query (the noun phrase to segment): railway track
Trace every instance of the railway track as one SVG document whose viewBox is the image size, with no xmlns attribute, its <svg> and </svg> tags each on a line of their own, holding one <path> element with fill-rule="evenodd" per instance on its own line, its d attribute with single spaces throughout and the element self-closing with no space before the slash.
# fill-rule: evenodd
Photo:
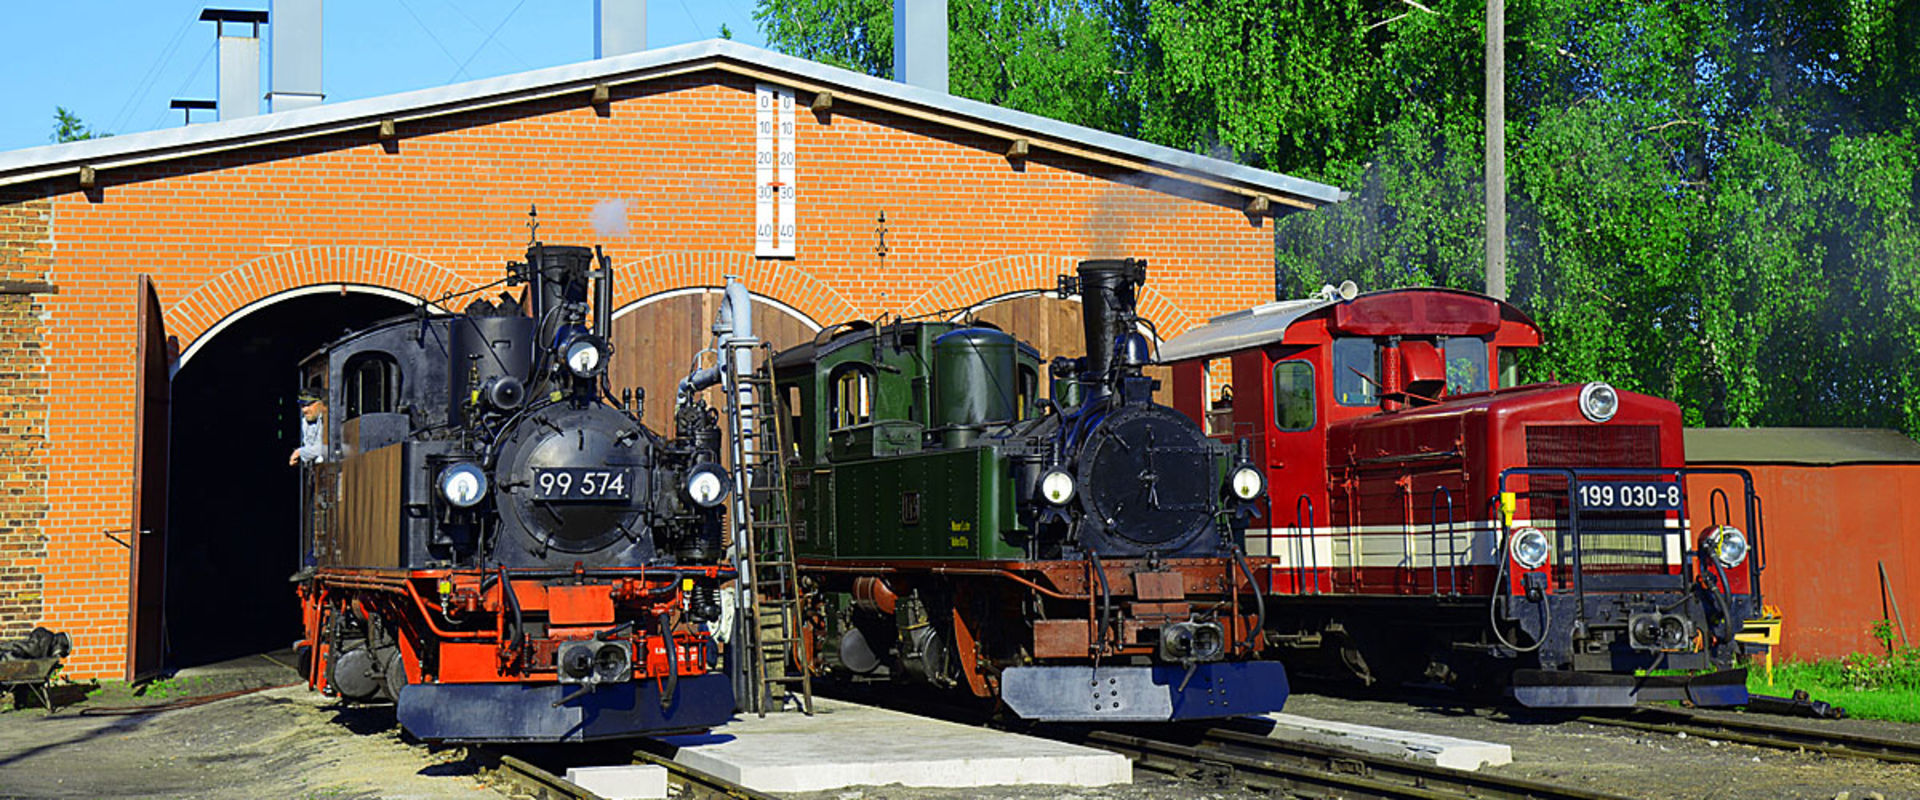
<svg viewBox="0 0 1920 800">
<path fill-rule="evenodd" d="M 1076 741 L 1120 753 L 1134 760 L 1136 766 L 1184 778 L 1307 796 L 1334 796 L 1355 800 L 1625 800 L 1623 796 L 1577 787 L 1483 772 L 1468 772 L 1345 749 L 1274 740 L 1226 726 L 1202 730 L 1197 741 L 1170 741 L 1168 737 L 1131 735 L 1108 731 L 1090 731 Z"/>
<path fill-rule="evenodd" d="M 600 795 L 567 781 L 547 769 L 516 756 L 489 749 L 482 749 L 485 758 L 493 764 L 495 780 L 507 784 L 509 796 L 530 798 L 534 800 L 605 800 Z M 739 785 L 705 772 L 682 765 L 666 757 L 645 749 L 632 750 L 630 763 L 661 766 L 667 770 L 672 796 L 684 800 L 707 798 L 711 800 L 775 800 L 775 796 Z"/>
<path fill-rule="evenodd" d="M 1577 720 L 1596 725 L 1680 736 L 1689 736 L 1777 749 L 1805 751 L 1840 757 L 1860 758 L 1900 764 L 1920 764 L 1920 742 L 1851 733 L 1780 721 L 1725 714 L 1662 708 L 1642 708 L 1623 716 L 1582 716 Z"/>
</svg>

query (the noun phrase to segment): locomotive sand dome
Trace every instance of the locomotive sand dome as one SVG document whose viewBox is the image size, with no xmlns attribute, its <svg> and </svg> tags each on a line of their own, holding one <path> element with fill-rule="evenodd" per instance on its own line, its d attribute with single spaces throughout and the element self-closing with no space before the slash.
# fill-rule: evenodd
<svg viewBox="0 0 1920 800">
<path fill-rule="evenodd" d="M 322 421 L 326 453 L 305 468 L 304 570 L 297 576 L 305 621 L 301 663 L 312 687 L 358 702 L 394 702 L 400 723 L 421 739 L 452 741 L 570 741 L 701 730 L 725 723 L 735 706 L 708 627 L 720 615 L 719 585 L 734 574 L 720 559 L 717 415 L 695 400 L 675 412 L 677 436 L 668 439 L 642 426 L 639 407 L 615 401 L 606 383 L 612 263 L 587 248 L 534 244 L 503 282 L 528 286 L 521 296 L 473 302 L 459 315 L 419 312 L 338 339 L 302 364 L 303 387 L 326 396 L 333 413 Z"/>
<path fill-rule="evenodd" d="M 770 366 L 796 448 L 788 470 L 799 571 L 811 588 L 805 630 L 813 667 L 846 678 L 965 689 L 1030 719 L 1136 721 L 1209 718 L 1279 710 L 1287 695 L 1285 670 L 1260 659 L 1260 590 L 1240 549 L 1246 511 L 1263 487 L 1236 449 L 1208 440 L 1194 423 L 1152 400 L 1153 380 L 1141 374 L 1150 352 L 1135 315 L 1135 289 L 1147 278 L 1144 261 L 1087 261 L 1058 285 L 1062 295 L 1081 295 L 1088 355 L 1043 366 L 1036 351 L 1001 330 L 936 320 L 844 325 L 772 358 Z M 1054 400 L 1041 397 L 1043 367 L 1051 375 Z"/>
</svg>

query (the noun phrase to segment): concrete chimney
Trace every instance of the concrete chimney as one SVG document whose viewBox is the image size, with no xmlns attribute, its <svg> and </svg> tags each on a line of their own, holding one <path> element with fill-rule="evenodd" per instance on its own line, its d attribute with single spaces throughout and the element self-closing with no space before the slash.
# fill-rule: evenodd
<svg viewBox="0 0 1920 800">
<path fill-rule="evenodd" d="M 594 5 L 595 38 L 594 57 L 598 59 L 643 51 L 646 47 L 646 0 L 595 0 Z"/>
<path fill-rule="evenodd" d="M 258 115 L 260 111 L 260 89 L 259 26 L 268 21 L 268 12 L 259 10 L 207 8 L 203 10 L 199 21 L 215 21 L 218 47 L 218 117 L 221 121 Z"/>
<path fill-rule="evenodd" d="M 946 0 L 894 0 L 893 10 L 894 32 L 894 80 L 940 93 L 948 93 L 948 12 Z"/>
<path fill-rule="evenodd" d="M 281 112 L 318 105 L 323 99 L 321 69 L 322 0 L 271 0 L 271 89 L 267 95 L 270 112 Z"/>
</svg>

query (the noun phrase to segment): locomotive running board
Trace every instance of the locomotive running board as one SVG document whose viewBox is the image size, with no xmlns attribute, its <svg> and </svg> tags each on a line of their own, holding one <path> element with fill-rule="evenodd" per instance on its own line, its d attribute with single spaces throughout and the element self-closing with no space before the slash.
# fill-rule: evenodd
<svg viewBox="0 0 1920 800">
<path fill-rule="evenodd" d="M 645 680 L 606 685 L 595 691 L 571 697 L 579 687 L 556 684 L 481 683 L 477 684 L 416 684 L 403 687 L 396 712 L 401 725 L 418 739 L 437 742 L 573 742 L 625 737 L 703 732 L 726 723 L 732 716 L 734 701 L 729 679 L 720 673 L 680 678 L 671 709 L 662 710 L 657 682 Z"/>
<path fill-rule="evenodd" d="M 1747 704 L 1749 697 L 1746 685 L 1747 669 L 1741 668 L 1692 675 L 1636 676 L 1553 670 L 1516 670 L 1513 675 L 1512 689 L 1515 699 L 1524 706 L 1542 708 L 1631 707 L 1641 702 L 1684 701 L 1696 706 L 1734 706 Z"/>
<path fill-rule="evenodd" d="M 1021 718 L 1044 721 L 1162 721 L 1216 718 L 1281 711 L 1289 692 L 1285 668 L 1277 662 L 1215 662 L 1195 665 L 1190 679 L 1186 668 L 1179 666 L 1058 666 L 1009 668 L 1002 673 L 1002 700 Z"/>
</svg>

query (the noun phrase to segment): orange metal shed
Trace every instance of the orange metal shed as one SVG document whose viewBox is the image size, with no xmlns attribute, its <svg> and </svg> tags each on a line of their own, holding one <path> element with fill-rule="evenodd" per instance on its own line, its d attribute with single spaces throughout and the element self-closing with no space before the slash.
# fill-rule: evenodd
<svg viewBox="0 0 1920 800">
<path fill-rule="evenodd" d="M 1892 618 L 1897 607 L 1909 635 L 1920 634 L 1920 443 L 1891 430 L 1800 428 L 1761 428 L 1753 429 L 1688 429 L 1684 436 L 1689 465 L 1748 469 L 1762 500 L 1766 555 L 1763 590 L 1766 603 L 1782 609 L 1785 621 L 1778 655 L 1801 660 L 1842 657 L 1852 652 L 1884 653 L 1871 631 L 1875 621 Z M 1706 498 L 1714 486 L 1724 485 L 1732 496 L 1734 487 L 1718 477 L 1689 478 L 1689 497 Z M 1688 513 L 1696 533 L 1709 525 L 1709 512 L 1695 501 Z"/>
</svg>

